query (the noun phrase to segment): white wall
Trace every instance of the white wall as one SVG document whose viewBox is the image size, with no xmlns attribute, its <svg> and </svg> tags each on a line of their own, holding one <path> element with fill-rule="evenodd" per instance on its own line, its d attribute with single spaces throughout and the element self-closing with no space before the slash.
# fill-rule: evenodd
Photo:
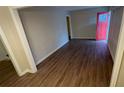
<svg viewBox="0 0 124 93">
<path fill-rule="evenodd" d="M 121 63 L 120 70 L 118 75 L 118 79 L 116 85 L 116 86 L 120 87 L 123 86 L 124 88 L 124 52 L 123 50 L 123 55 Z"/>
<path fill-rule="evenodd" d="M 64 45 L 68 40 L 67 32 L 66 21 L 66 12 L 65 12 L 61 10 L 56 9 L 58 8 L 48 7 L 30 7 L 32 8 L 23 9 L 19 10 L 20 15 L 25 31 L 27 38 L 29 42 L 30 48 L 31 46 L 32 53 L 34 57 L 36 64 L 38 64 L 44 59 L 52 53 L 57 49 Z"/>
<path fill-rule="evenodd" d="M 118 42 L 119 35 L 120 31 L 121 23 L 123 13 L 123 9 L 124 8 L 120 7 L 118 8 L 117 8 L 111 11 L 111 15 L 110 28 L 108 39 L 108 43 L 109 49 L 113 59 L 113 62 L 115 60 L 115 56 Z"/>
<path fill-rule="evenodd" d="M 0 39 L 0 61 L 7 59 L 8 59 L 7 55 L 6 57 L 7 53 L 4 46 L 3 45 Z"/>
<path fill-rule="evenodd" d="M 106 11 L 109 9 L 106 7 L 97 7 L 99 8 L 94 8 L 82 10 L 74 11 L 70 12 L 71 18 L 72 32 L 72 38 L 76 38 L 91 39 L 96 39 L 96 23 L 97 13 L 100 12 Z"/>
</svg>

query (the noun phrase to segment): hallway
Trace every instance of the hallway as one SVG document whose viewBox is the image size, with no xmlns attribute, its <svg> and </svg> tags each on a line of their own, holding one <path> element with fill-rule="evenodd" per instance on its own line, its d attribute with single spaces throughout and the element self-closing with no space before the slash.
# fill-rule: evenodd
<svg viewBox="0 0 124 93">
<path fill-rule="evenodd" d="M 113 64 L 111 56 L 108 48 L 106 43 L 104 41 L 84 40 L 72 40 L 69 42 L 50 56 L 40 64 L 38 66 L 38 72 L 34 74 L 27 74 L 21 77 L 19 77 L 15 74 L 12 75 L 7 78 L 1 82 L 0 81 L 0 86 L 43 86 L 43 87 L 47 86 L 51 87 L 51 86 L 55 87 L 54 86 L 60 87 L 58 86 L 65 87 L 76 87 L 83 86 L 87 87 L 87 86 L 91 87 L 100 86 L 109 86 Z"/>
</svg>

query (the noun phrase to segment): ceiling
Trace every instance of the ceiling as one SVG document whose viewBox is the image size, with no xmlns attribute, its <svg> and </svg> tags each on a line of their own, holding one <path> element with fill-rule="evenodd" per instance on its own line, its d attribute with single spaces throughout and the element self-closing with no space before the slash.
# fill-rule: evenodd
<svg viewBox="0 0 124 93">
<path fill-rule="evenodd" d="M 92 8 L 98 7 L 100 6 L 57 6 L 55 7 L 60 8 L 66 11 L 70 11 L 79 10 Z"/>
<path fill-rule="evenodd" d="M 64 10 L 65 11 L 70 11 L 79 10 L 93 8 L 98 7 L 100 6 L 53 6 L 53 7 Z M 30 7 L 34 7 L 32 6 L 14 6 L 10 8 L 22 9 Z M 42 7 L 44 6 L 40 6 L 38 7 Z M 44 7 L 48 7 L 50 6 L 46 6 Z"/>
</svg>

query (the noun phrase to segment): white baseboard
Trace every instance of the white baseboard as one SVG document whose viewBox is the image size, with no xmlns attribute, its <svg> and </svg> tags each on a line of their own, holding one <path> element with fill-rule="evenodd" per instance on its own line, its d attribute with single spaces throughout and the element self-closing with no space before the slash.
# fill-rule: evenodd
<svg viewBox="0 0 124 93">
<path fill-rule="evenodd" d="M 69 41 L 67 41 L 61 45 L 54 50 L 44 57 L 38 61 L 37 61 L 36 65 L 38 65 L 39 64 L 49 56 L 55 52 L 67 43 Z M 22 76 L 27 73 L 34 73 L 36 72 L 32 72 L 30 69 L 26 69 L 26 70 L 18 74 L 20 76 Z"/>
<path fill-rule="evenodd" d="M 54 50 L 44 57 L 40 59 L 40 60 L 36 62 L 36 65 L 40 64 L 40 63 L 52 54 L 62 47 L 68 42 L 70 41 L 67 41 L 61 45 Z"/>
<path fill-rule="evenodd" d="M 73 37 L 70 39 L 96 39 L 96 37 Z"/>
</svg>

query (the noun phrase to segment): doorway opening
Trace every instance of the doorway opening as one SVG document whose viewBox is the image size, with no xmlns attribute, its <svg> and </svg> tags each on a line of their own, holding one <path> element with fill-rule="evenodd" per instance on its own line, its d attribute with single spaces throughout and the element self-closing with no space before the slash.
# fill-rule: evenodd
<svg viewBox="0 0 124 93">
<path fill-rule="evenodd" d="M 66 16 L 67 29 L 68 33 L 68 39 L 71 40 L 71 32 L 70 21 L 70 17 L 68 16 Z"/>
<path fill-rule="evenodd" d="M 97 15 L 97 27 L 96 36 L 96 40 L 103 40 L 107 42 L 108 40 L 108 35 L 109 31 L 110 23 L 111 12 L 98 12 Z"/>
<path fill-rule="evenodd" d="M 8 53 L 8 51 L 7 51 L 5 46 L 4 45 L 2 40 L 1 39 L 0 37 L 0 83 L 8 79 L 9 78 L 11 78 L 9 77 L 14 75 L 18 76 L 13 65 Z"/>
</svg>

